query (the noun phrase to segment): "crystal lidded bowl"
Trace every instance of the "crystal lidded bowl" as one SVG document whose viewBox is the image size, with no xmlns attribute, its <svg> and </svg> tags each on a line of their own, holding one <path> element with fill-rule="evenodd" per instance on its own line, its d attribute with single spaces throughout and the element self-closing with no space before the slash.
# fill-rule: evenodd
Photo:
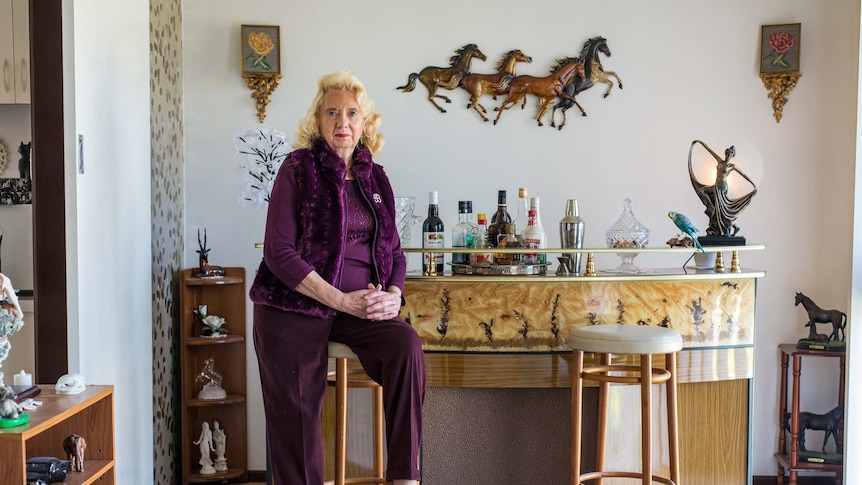
<svg viewBox="0 0 862 485">
<path fill-rule="evenodd" d="M 632 208 L 632 201 L 627 198 L 624 202 L 624 208 L 620 218 L 606 231 L 606 240 L 609 248 L 616 248 L 637 249 L 647 247 L 649 240 L 649 229 L 639 222 L 634 215 Z M 639 268 L 633 264 L 633 260 L 637 255 L 637 253 L 617 253 L 622 260 L 622 264 L 613 270 L 614 272 L 635 274 L 639 272 Z"/>
</svg>

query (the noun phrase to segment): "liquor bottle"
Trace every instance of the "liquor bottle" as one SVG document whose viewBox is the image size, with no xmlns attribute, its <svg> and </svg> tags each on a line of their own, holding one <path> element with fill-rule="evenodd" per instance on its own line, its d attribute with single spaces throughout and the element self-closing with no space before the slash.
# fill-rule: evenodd
<svg viewBox="0 0 862 485">
<path fill-rule="evenodd" d="M 519 190 L 519 198 L 516 218 L 514 222 L 516 226 L 516 234 L 520 237 L 524 230 L 526 230 L 528 226 L 528 212 L 530 209 L 529 205 L 528 192 L 527 188 L 521 187 Z"/>
<path fill-rule="evenodd" d="M 521 247 L 531 249 L 544 249 L 546 246 L 546 241 L 544 231 L 540 229 L 537 224 L 537 211 L 531 209 L 528 213 L 528 227 L 521 235 L 520 243 Z M 545 253 L 529 253 L 525 252 L 522 256 L 521 263 L 530 265 L 541 264 L 545 264 L 542 257 Z"/>
<path fill-rule="evenodd" d="M 476 247 L 477 240 L 478 234 L 478 225 L 473 215 L 472 210 L 472 201 L 467 201 L 467 222 L 470 226 L 471 233 L 473 237 L 473 246 L 469 247 Z"/>
<path fill-rule="evenodd" d="M 468 216 L 472 210 L 472 201 L 458 201 L 458 214 L 459 221 L 454 227 L 452 231 L 452 248 L 471 248 L 475 247 L 475 243 L 474 239 L 475 235 L 473 226 L 468 220 Z M 452 253 L 452 264 L 469 264 L 469 254 L 465 253 Z"/>
<path fill-rule="evenodd" d="M 476 248 L 490 248 L 494 247 L 488 241 L 486 213 L 478 213 L 478 230 L 476 238 L 474 239 Z M 472 266 L 477 266 L 485 264 L 493 264 L 493 253 L 471 253 L 469 259 L 469 261 Z"/>
<path fill-rule="evenodd" d="M 491 223 L 488 227 L 488 241 L 496 248 L 499 234 L 505 234 L 505 224 L 512 223 L 512 219 L 507 210 L 506 203 L 507 195 L 505 190 L 498 190 L 498 201 L 496 213 L 492 216 Z"/>
<path fill-rule="evenodd" d="M 505 224 L 504 233 L 498 234 L 498 239 L 497 248 L 519 248 L 519 243 L 515 231 L 515 226 L 512 222 L 507 224 Z M 514 253 L 494 253 L 494 262 L 498 265 L 517 265 L 520 261 L 520 254 Z"/>
<path fill-rule="evenodd" d="M 438 191 L 430 191 L 429 196 L 428 216 L 423 223 L 423 248 L 443 249 L 444 245 L 444 226 L 443 221 L 439 218 L 438 195 Z M 423 253 L 423 274 L 433 274 L 442 275 L 444 266 L 443 252 L 434 253 L 435 264 L 430 269 L 428 260 L 430 253 Z"/>
<path fill-rule="evenodd" d="M 530 210 L 536 211 L 536 226 L 538 231 L 542 237 L 542 243 L 541 248 L 546 248 L 545 230 L 544 229 L 541 218 L 540 203 L 540 197 L 530 197 Z M 538 254 L 539 264 L 546 264 L 547 255 L 543 253 Z"/>
<path fill-rule="evenodd" d="M 560 222 L 560 229 L 561 247 L 564 249 L 583 248 L 584 226 L 584 222 L 579 216 L 579 207 L 578 200 L 574 199 L 567 199 L 565 215 Z M 581 274 L 581 252 L 577 253 L 563 253 L 570 256 L 568 272 L 576 276 Z"/>
</svg>

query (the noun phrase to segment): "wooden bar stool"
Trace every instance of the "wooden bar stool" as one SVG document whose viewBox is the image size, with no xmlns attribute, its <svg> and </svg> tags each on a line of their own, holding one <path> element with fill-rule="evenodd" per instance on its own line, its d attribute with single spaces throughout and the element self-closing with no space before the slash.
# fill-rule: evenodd
<svg viewBox="0 0 862 485">
<path fill-rule="evenodd" d="M 328 356 L 335 359 L 335 371 L 328 374 L 329 379 L 328 385 L 334 385 L 336 390 L 335 480 L 325 482 L 325 485 L 386 484 L 383 461 L 383 390 L 381 386 L 366 376 L 362 369 L 355 369 L 348 372 L 347 365 L 347 359 L 359 359 L 349 347 L 341 343 L 329 342 L 328 347 Z M 346 465 L 347 393 L 347 388 L 371 388 L 373 393 L 373 469 L 374 477 L 356 477 L 346 478 Z M 358 379 L 348 379 L 349 376 L 365 376 Z"/>
<path fill-rule="evenodd" d="M 655 481 L 670 485 L 679 485 L 679 448 L 677 431 L 676 354 L 683 347 L 680 333 L 668 328 L 637 325 L 613 325 L 592 325 L 573 327 L 568 338 L 568 345 L 573 349 L 572 388 L 572 422 L 571 483 L 575 485 L 591 480 L 600 485 L 603 477 L 640 478 L 645 485 Z M 608 391 L 610 383 L 640 384 L 642 472 L 604 471 L 604 452 L 607 428 Z M 670 478 L 654 476 L 652 468 L 651 415 L 651 384 L 667 383 L 667 405 Z M 596 472 L 580 474 L 581 454 L 582 401 L 583 379 L 599 382 Z M 640 365 L 611 364 L 611 354 L 623 354 L 640 355 Z M 600 365 L 584 367 L 584 352 L 600 353 Z M 652 368 L 652 354 L 665 354 L 666 369 Z"/>
</svg>

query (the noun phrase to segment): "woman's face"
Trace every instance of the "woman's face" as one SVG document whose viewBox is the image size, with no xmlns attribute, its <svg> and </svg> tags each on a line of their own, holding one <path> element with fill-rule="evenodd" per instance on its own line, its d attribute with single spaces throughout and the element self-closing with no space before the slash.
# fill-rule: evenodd
<svg viewBox="0 0 862 485">
<path fill-rule="evenodd" d="M 352 153 L 359 141 L 363 131 L 364 119 L 355 96 L 352 92 L 343 90 L 331 90 L 324 95 L 318 114 L 319 131 L 330 147 L 341 154 Z"/>
</svg>

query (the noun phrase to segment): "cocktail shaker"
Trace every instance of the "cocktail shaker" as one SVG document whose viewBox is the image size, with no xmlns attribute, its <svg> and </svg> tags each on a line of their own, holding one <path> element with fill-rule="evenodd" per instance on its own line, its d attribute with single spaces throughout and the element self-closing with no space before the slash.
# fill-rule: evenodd
<svg viewBox="0 0 862 485">
<path fill-rule="evenodd" d="M 579 248 L 583 248 L 584 222 L 579 216 L 579 205 L 577 199 L 567 199 L 565 215 L 560 222 L 560 229 L 561 247 L 564 249 Z M 581 276 L 581 253 L 562 253 L 566 256 L 569 256 L 568 262 L 568 272 L 573 275 Z"/>
</svg>

